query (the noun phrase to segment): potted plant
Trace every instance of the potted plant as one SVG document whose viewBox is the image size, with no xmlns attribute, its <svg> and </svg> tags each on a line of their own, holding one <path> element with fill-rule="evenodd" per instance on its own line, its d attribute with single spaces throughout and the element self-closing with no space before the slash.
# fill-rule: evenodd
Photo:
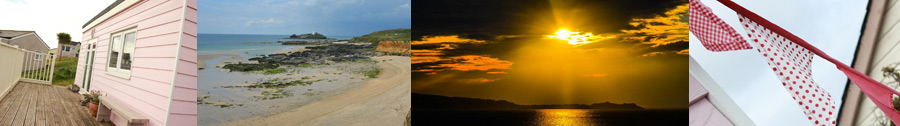
<svg viewBox="0 0 900 126">
<path fill-rule="evenodd" d="M 90 102 L 91 102 L 90 107 L 90 111 L 92 115 L 92 116 L 96 116 L 98 110 L 99 104 L 99 96 L 103 95 L 102 94 L 102 92 L 98 90 L 91 90 L 89 94 Z"/>
<path fill-rule="evenodd" d="M 92 98 L 91 98 L 90 94 L 82 94 L 83 96 L 83 100 L 81 102 L 81 106 L 87 106 L 88 104 L 89 103 L 90 103 Z"/>
</svg>

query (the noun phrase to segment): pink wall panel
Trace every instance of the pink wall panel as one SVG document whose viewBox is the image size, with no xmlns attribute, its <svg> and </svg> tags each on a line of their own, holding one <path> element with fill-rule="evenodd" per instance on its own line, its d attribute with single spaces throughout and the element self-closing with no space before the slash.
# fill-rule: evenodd
<svg viewBox="0 0 900 126">
<path fill-rule="evenodd" d="M 177 69 L 178 73 L 183 74 L 195 76 L 197 76 L 197 70 L 198 72 L 197 64 L 195 63 L 179 60 L 178 63 L 180 64 Z M 194 83 L 196 83 L 195 81 Z"/>
<path fill-rule="evenodd" d="M 172 62 L 175 62 L 175 58 L 158 58 L 152 57 L 154 58 L 135 57 L 134 60 L 137 61 L 142 61 L 140 62 L 133 62 L 132 65 L 134 67 L 146 68 L 169 69 L 175 68 L 175 64 Z M 168 84 L 170 80 L 166 81 Z"/>
<path fill-rule="evenodd" d="M 176 87 L 173 95 L 175 100 L 190 101 L 196 101 L 197 99 L 197 94 L 196 89 L 185 88 L 181 87 Z"/>
<path fill-rule="evenodd" d="M 187 125 L 189 124 L 196 125 L 197 123 L 197 117 L 194 115 L 186 115 L 172 114 L 170 118 L 170 125 L 176 126 L 179 124 Z M 196 106 L 195 104 L 194 106 Z"/>
<path fill-rule="evenodd" d="M 131 79 L 130 83 L 134 83 L 129 86 L 132 86 L 139 89 L 145 90 L 149 93 L 162 96 L 167 96 L 172 93 L 170 89 L 171 85 L 167 83 L 171 83 L 169 82 L 161 82 L 153 80 L 146 79 L 138 77 L 135 77 Z"/>
<path fill-rule="evenodd" d="M 196 66 L 197 58 L 196 49 L 186 48 L 188 47 L 182 47 L 180 50 L 179 59 L 182 59 L 180 60 L 195 64 Z M 194 71 L 196 71 L 195 69 Z"/>
<path fill-rule="evenodd" d="M 176 86 L 179 87 L 191 89 L 197 89 L 197 83 L 196 85 L 197 79 L 197 77 L 196 76 L 181 74 L 177 74 L 176 77 Z"/>
<path fill-rule="evenodd" d="M 104 92 L 111 97 L 115 97 L 125 102 L 133 107 L 136 106 L 140 106 L 151 107 L 147 108 L 136 107 L 134 108 L 139 108 L 142 110 L 163 110 L 168 108 L 168 97 L 161 96 L 157 94 L 152 93 L 146 90 L 138 88 L 132 85 L 127 85 L 113 77 L 105 76 L 96 76 L 95 82 L 100 82 L 104 85 L 95 85 L 100 87 L 96 87 L 93 83 L 92 86 L 94 89 L 98 89 Z"/>
<path fill-rule="evenodd" d="M 177 0 L 143 0 L 120 12 L 108 12 L 114 16 L 99 22 L 93 27 L 84 29 L 84 41 L 91 39 L 98 39 L 97 54 L 95 58 L 95 70 L 92 88 L 105 91 L 108 96 L 121 100 L 130 107 L 148 117 L 152 120 L 150 125 L 165 125 L 167 120 L 171 120 L 170 125 L 196 125 L 196 112 L 187 114 L 193 114 L 193 121 L 185 120 L 192 117 L 183 118 L 169 117 L 170 104 L 174 104 L 170 98 L 173 93 L 185 95 L 193 93 L 193 103 L 194 107 L 180 108 L 176 111 L 186 112 L 191 110 L 196 111 L 196 63 L 196 50 L 187 51 L 193 56 L 188 56 L 176 54 L 181 47 L 178 42 L 184 40 L 181 33 L 185 2 Z M 137 27 L 137 39 L 135 47 L 133 67 L 130 78 L 122 78 L 110 75 L 105 73 L 107 62 L 109 39 L 110 35 L 116 32 Z M 173 83 L 183 85 L 193 85 L 183 91 L 173 91 Z M 184 73 L 189 75 L 182 75 L 182 79 L 176 79 L 175 70 L 183 69 Z M 118 125 L 125 125 L 119 117 L 113 117 L 113 121 Z M 191 62 L 175 59 L 176 56 L 190 59 Z M 176 64 L 193 64 L 193 66 L 180 66 L 176 69 Z M 94 38 L 89 35 L 92 29 L 96 30 Z M 196 47 L 196 40 L 193 40 L 189 46 Z M 193 72 L 186 71 L 193 68 Z M 84 75 L 76 75 L 80 78 Z M 83 64 L 83 60 L 78 62 Z M 79 70 L 79 74 L 84 70 Z"/>
<path fill-rule="evenodd" d="M 195 96 L 192 98 L 188 98 L 188 100 L 174 100 L 173 102 L 173 106 L 179 106 L 178 108 L 174 107 L 172 108 L 171 113 L 176 114 L 195 114 L 196 116 L 197 112 L 196 95 L 198 93 L 189 91 L 187 92 L 180 92 L 181 93 L 186 93 L 181 95 L 187 95 L 192 94 Z M 187 89 L 180 89 L 176 88 L 176 90 L 189 90 Z M 192 93 L 188 93 L 188 92 L 191 92 Z"/>
<path fill-rule="evenodd" d="M 196 20 L 186 20 L 185 25 L 184 33 L 194 36 L 198 35 L 197 34 L 197 27 Z M 196 12 L 192 13 L 185 13 L 188 14 L 184 16 L 189 17 L 191 16 L 196 17 Z"/>
<path fill-rule="evenodd" d="M 109 79 L 110 76 L 94 76 L 93 80 L 94 80 L 91 86 L 92 88 L 102 90 L 106 95 L 117 99 L 123 102 L 132 108 L 136 111 L 143 114 L 149 118 L 153 121 L 162 122 L 161 120 L 164 120 L 164 116 L 166 111 L 152 105 L 150 105 L 154 102 L 167 102 L 164 100 L 161 101 L 153 95 L 148 93 L 141 93 L 133 88 L 124 88 L 120 82 L 116 82 Z M 155 97 L 158 100 L 150 100 Z M 121 123 L 116 125 L 122 125 Z"/>
<path fill-rule="evenodd" d="M 132 78 L 136 77 L 139 78 L 143 78 L 157 81 L 166 82 L 171 82 L 173 78 L 172 79 L 173 75 L 171 70 L 164 70 L 156 68 L 147 68 L 133 67 L 131 74 L 132 74 Z"/>
<path fill-rule="evenodd" d="M 136 47 L 135 50 L 135 54 L 134 52 L 135 57 L 170 57 L 174 58 L 176 55 L 177 45 L 170 45 L 168 46 L 160 46 L 146 47 L 140 48 Z M 173 69 L 171 68 L 166 68 L 169 69 Z"/>
<path fill-rule="evenodd" d="M 178 43 L 178 37 L 177 33 L 173 32 L 174 33 L 161 34 L 153 36 L 150 36 L 142 38 L 137 38 L 136 41 L 137 41 L 135 46 L 138 47 L 160 46 L 163 45 L 173 45 Z"/>
<path fill-rule="evenodd" d="M 193 49 L 195 52 L 198 48 L 197 47 L 197 40 L 196 36 L 189 35 L 187 34 L 183 34 L 182 41 L 182 46 L 188 48 Z"/>
<path fill-rule="evenodd" d="M 116 31 L 128 28 L 138 22 L 142 21 L 146 21 L 150 18 L 168 11 L 173 10 L 179 6 L 167 6 L 164 2 L 168 1 L 161 1 L 155 0 L 153 1 L 145 1 L 139 2 L 132 6 L 132 7 L 117 13 L 116 15 L 100 23 L 93 28 L 97 28 L 98 35 L 109 34 Z"/>
<path fill-rule="evenodd" d="M 186 2 L 188 7 L 184 7 L 184 20 L 182 20 L 183 30 L 181 34 L 181 46 L 179 49 L 179 58 L 175 86 L 172 96 L 172 108 L 170 111 L 170 124 L 192 125 L 196 125 L 197 121 L 197 57 L 197 42 L 196 38 L 197 34 L 196 16 L 196 0 L 181 1 Z"/>
</svg>

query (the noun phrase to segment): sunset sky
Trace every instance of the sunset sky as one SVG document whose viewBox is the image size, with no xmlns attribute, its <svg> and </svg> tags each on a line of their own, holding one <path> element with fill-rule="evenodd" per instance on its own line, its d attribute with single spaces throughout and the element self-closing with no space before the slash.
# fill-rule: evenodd
<svg viewBox="0 0 900 126">
<path fill-rule="evenodd" d="M 451 1 L 419 1 L 413 11 L 414 21 L 413 52 L 413 92 L 449 96 L 506 100 L 519 104 L 586 104 L 607 102 L 620 103 L 635 103 L 646 108 L 667 109 L 671 108 L 686 109 L 688 105 L 683 101 L 687 94 L 688 44 L 687 1 L 637 0 L 582 1 L 540 0 L 528 0 L 517 2 L 505 2 L 497 0 L 455 0 Z M 562 29 L 598 36 L 585 44 L 572 45 L 568 41 L 549 37 Z"/>
</svg>

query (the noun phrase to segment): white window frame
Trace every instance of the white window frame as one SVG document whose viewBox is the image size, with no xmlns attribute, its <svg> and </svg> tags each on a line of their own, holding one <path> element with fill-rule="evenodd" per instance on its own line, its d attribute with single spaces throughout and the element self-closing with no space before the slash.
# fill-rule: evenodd
<svg viewBox="0 0 900 126">
<path fill-rule="evenodd" d="M 109 47 L 107 51 L 107 64 L 103 66 L 105 66 L 106 70 L 106 74 L 112 75 L 126 79 L 130 79 L 131 74 L 131 70 L 121 69 L 123 61 L 122 57 L 124 56 L 124 51 L 127 50 L 124 46 L 125 41 L 125 35 L 129 33 L 135 33 L 135 39 L 137 38 L 136 27 L 133 28 L 129 28 L 109 35 Z M 110 61 L 112 52 L 114 47 L 112 46 L 123 46 L 121 51 L 117 57 L 117 63 L 115 67 L 110 67 L 109 65 Z M 114 36 L 118 36 L 122 38 L 122 45 L 113 45 Z M 131 69 L 133 69 L 134 56 L 134 52 L 131 52 L 130 60 L 132 61 L 132 65 Z M 134 51 L 135 46 L 131 46 L 131 50 Z M 136 39 L 135 41 L 131 44 L 136 44 Z"/>
</svg>

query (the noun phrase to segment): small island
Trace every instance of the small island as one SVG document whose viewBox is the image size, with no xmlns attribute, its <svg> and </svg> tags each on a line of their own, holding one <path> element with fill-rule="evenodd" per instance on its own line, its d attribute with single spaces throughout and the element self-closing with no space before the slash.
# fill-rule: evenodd
<svg viewBox="0 0 900 126">
<path fill-rule="evenodd" d="M 476 98 L 452 97 L 445 96 L 424 94 L 412 93 L 412 100 L 415 105 L 416 109 L 492 109 L 496 110 L 521 109 L 597 109 L 620 110 L 643 110 L 644 108 L 639 106 L 634 103 L 622 103 L 620 104 L 607 102 L 590 104 L 558 104 L 536 105 L 523 105 L 517 104 L 504 100 L 480 99 Z"/>
<path fill-rule="evenodd" d="M 313 32 L 313 33 L 297 35 L 295 34 L 293 34 L 288 38 L 285 39 L 327 39 L 327 37 L 322 34 L 315 32 Z"/>
</svg>

